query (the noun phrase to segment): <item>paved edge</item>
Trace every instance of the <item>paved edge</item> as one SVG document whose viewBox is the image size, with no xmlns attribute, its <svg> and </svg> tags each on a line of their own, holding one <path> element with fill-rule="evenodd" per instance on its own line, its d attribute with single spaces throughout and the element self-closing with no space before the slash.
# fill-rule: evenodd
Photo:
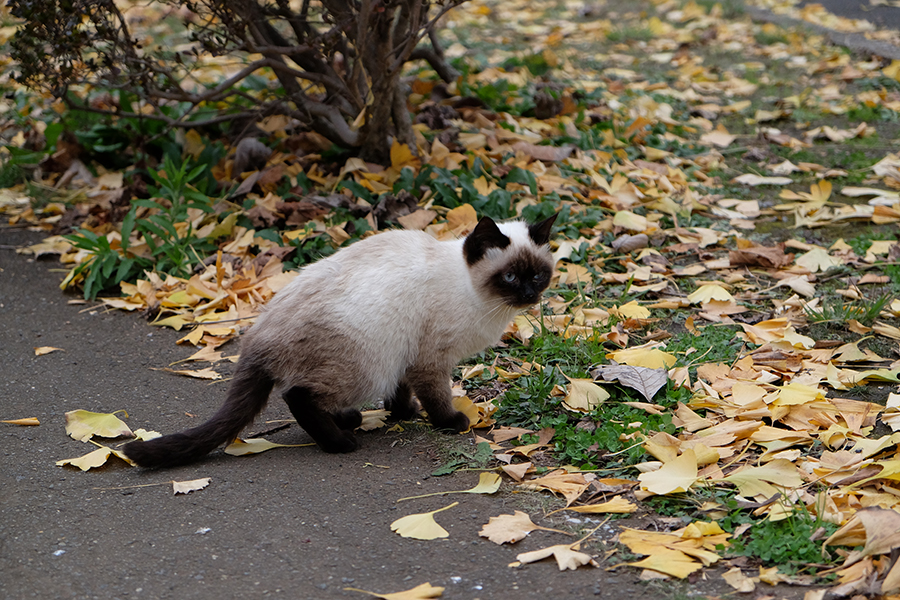
<svg viewBox="0 0 900 600">
<path fill-rule="evenodd" d="M 890 43 L 868 39 L 864 35 L 856 33 L 846 33 L 835 30 L 803 20 L 783 15 L 775 14 L 768 10 L 743 4 L 745 11 L 753 20 L 771 23 L 785 27 L 799 27 L 814 31 L 825 36 L 831 44 L 844 47 L 855 52 L 866 53 L 894 60 L 900 60 L 900 48 Z"/>
</svg>

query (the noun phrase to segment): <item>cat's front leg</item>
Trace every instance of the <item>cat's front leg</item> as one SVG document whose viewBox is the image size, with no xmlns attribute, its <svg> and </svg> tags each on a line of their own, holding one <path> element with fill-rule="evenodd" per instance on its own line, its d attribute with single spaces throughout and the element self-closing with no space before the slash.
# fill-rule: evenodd
<svg viewBox="0 0 900 600">
<path fill-rule="evenodd" d="M 458 432 L 466 431 L 469 427 L 469 420 L 467 416 L 452 406 L 452 395 L 449 383 L 451 370 L 447 369 L 437 368 L 431 365 L 415 367 L 407 373 L 407 379 L 419 400 L 428 414 L 429 419 L 436 428 L 449 429 Z"/>
</svg>

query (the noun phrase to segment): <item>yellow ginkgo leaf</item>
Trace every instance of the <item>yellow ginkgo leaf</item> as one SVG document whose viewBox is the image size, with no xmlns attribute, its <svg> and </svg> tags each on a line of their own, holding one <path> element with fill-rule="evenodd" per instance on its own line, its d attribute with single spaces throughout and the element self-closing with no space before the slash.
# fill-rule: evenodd
<svg viewBox="0 0 900 600">
<path fill-rule="evenodd" d="M 202 489 L 208 486 L 212 478 L 207 477 L 198 479 L 186 481 L 172 481 L 173 490 L 173 494 L 185 494 Z"/>
<path fill-rule="evenodd" d="M 640 305 L 637 301 L 631 301 L 620 306 L 611 308 L 609 312 L 628 319 L 632 318 L 639 319 L 643 319 L 650 318 L 651 314 L 649 309 Z"/>
<path fill-rule="evenodd" d="M 556 560 L 560 571 L 568 570 L 575 570 L 580 566 L 586 565 L 599 566 L 590 555 L 578 551 L 580 544 L 564 545 L 556 545 L 534 551 L 519 554 L 516 558 L 520 563 L 528 563 L 535 562 L 553 556 Z"/>
<path fill-rule="evenodd" d="M 349 587 L 343 589 L 347 591 L 353 591 L 368 594 L 384 600 L 426 600 L 441 597 L 444 587 L 433 586 L 429 583 L 424 583 L 409 590 L 393 593 L 385 593 L 385 594 Z"/>
<path fill-rule="evenodd" d="M 621 350 L 608 353 L 606 357 L 619 363 L 639 367 L 646 367 L 651 369 L 670 368 L 674 365 L 677 360 L 675 356 L 655 347 L 645 345 Z"/>
<path fill-rule="evenodd" d="M 825 248 L 815 248 L 799 257 L 794 261 L 797 265 L 805 268 L 813 273 L 819 271 L 826 272 L 829 268 L 843 265 L 840 259 L 830 256 Z"/>
<path fill-rule="evenodd" d="M 94 435 L 107 438 L 114 438 L 122 436 L 132 436 L 133 434 L 129 427 L 113 413 L 97 413 L 79 409 L 65 413 L 66 421 L 66 433 L 75 440 L 82 441 L 87 441 Z"/>
<path fill-rule="evenodd" d="M 704 304 L 714 300 L 724 302 L 734 302 L 734 297 L 726 290 L 721 286 L 713 284 L 704 284 L 688 296 L 688 300 L 694 304 Z"/>
<path fill-rule="evenodd" d="M 54 463 L 58 466 L 62 466 L 69 465 L 77 467 L 84 471 L 101 466 L 105 463 L 112 453 L 112 449 L 105 447 L 100 447 L 93 451 L 80 457 L 61 460 Z"/>
<path fill-rule="evenodd" d="M 461 230 L 472 230 L 477 225 L 478 221 L 477 214 L 474 208 L 470 204 L 466 203 L 452 209 L 446 214 L 447 224 L 450 229 L 454 231 Z"/>
<path fill-rule="evenodd" d="M 7 420 L 0 421 L 0 422 L 10 424 L 25 426 L 35 426 L 40 425 L 40 421 L 35 417 L 30 417 L 26 418 Z"/>
<path fill-rule="evenodd" d="M 657 495 L 662 495 L 687 491 L 698 479 L 698 470 L 697 459 L 693 449 L 689 448 L 680 456 L 665 464 L 659 470 L 641 474 L 638 478 L 643 489 Z"/>
<path fill-rule="evenodd" d="M 619 211 L 614 216 L 613 221 L 613 225 L 631 231 L 641 232 L 648 229 L 649 223 L 647 218 L 629 211 Z"/>
<path fill-rule="evenodd" d="M 224 448 L 225 453 L 234 456 L 241 456 L 259 453 L 275 448 L 286 447 L 299 447 L 314 446 L 316 443 L 285 445 L 271 442 L 263 438 L 252 438 L 247 440 L 237 439 Z"/>
<path fill-rule="evenodd" d="M 154 431 L 150 431 L 140 428 L 134 431 L 134 436 L 139 440 L 144 441 L 148 441 L 162 436 L 161 432 Z"/>
<path fill-rule="evenodd" d="M 453 407 L 467 416 L 469 420 L 469 428 L 460 433 L 466 433 L 479 424 L 481 420 L 481 417 L 477 406 L 466 396 L 458 396 L 453 398 L 452 403 Z"/>
<path fill-rule="evenodd" d="M 424 540 L 429 540 L 448 537 L 449 533 L 434 520 L 433 515 L 456 506 L 458 502 L 452 504 L 440 509 L 426 513 L 421 513 L 409 515 L 396 520 L 391 525 L 391 530 L 399 534 L 401 537 Z"/>
<path fill-rule="evenodd" d="M 580 412 L 589 412 L 597 407 L 611 396 L 604 388 L 597 384 L 591 379 L 575 379 L 567 377 L 570 383 L 567 387 L 567 394 L 563 400 L 563 406 L 570 410 Z"/>
<path fill-rule="evenodd" d="M 381 409 L 377 410 L 372 410 L 362 411 L 362 422 L 359 428 L 364 431 L 369 431 L 380 428 L 385 426 L 387 417 L 390 415 L 390 411 Z"/>
<path fill-rule="evenodd" d="M 663 548 L 640 561 L 625 564 L 630 566 L 652 570 L 682 579 L 703 567 L 701 563 L 694 560 L 680 551 Z"/>
<path fill-rule="evenodd" d="M 55 347 L 47 346 L 40 347 L 35 347 L 34 352 L 35 356 L 41 356 L 57 351 L 62 351 L 63 349 Z"/>
<path fill-rule="evenodd" d="M 629 514 L 637 511 L 637 505 L 624 498 L 618 496 L 608 501 L 596 504 L 573 507 L 567 507 L 565 510 L 586 514 L 602 514 L 606 513 L 617 514 Z"/>
<path fill-rule="evenodd" d="M 479 533 L 480 536 L 485 537 L 496 544 L 501 545 L 505 543 L 514 543 L 523 539 L 532 531 L 541 530 L 559 533 L 567 533 L 558 530 L 542 527 L 533 523 L 528 514 L 518 510 L 512 515 L 501 515 L 490 518 L 488 523 L 484 525 Z"/>
<path fill-rule="evenodd" d="M 499 488 L 503 479 L 498 474 L 489 472 L 480 473 L 479 482 L 475 487 L 465 490 L 442 491 L 424 494 L 398 499 L 397 502 L 413 499 L 456 493 L 494 494 Z"/>
</svg>

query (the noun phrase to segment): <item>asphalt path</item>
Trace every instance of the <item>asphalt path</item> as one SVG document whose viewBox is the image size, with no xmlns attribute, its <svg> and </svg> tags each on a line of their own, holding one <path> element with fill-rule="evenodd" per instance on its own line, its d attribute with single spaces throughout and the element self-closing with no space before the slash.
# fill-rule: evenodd
<svg viewBox="0 0 900 600">
<path fill-rule="evenodd" d="M 900 29 L 900 8 L 892 6 L 880 5 L 874 5 L 868 0 L 803 0 L 799 5 L 820 4 L 833 14 L 849 18 L 866 20 L 880 28 Z"/>
</svg>

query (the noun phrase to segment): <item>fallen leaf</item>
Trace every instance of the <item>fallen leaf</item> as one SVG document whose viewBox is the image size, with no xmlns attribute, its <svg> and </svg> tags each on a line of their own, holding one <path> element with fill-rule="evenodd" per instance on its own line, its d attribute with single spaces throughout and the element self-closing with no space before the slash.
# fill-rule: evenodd
<svg viewBox="0 0 900 600">
<path fill-rule="evenodd" d="M 409 515 L 396 520 L 391 525 L 391 530 L 399 534 L 401 537 L 424 540 L 429 540 L 448 537 L 449 533 L 434 520 L 433 515 L 440 512 L 456 506 L 459 502 L 455 502 L 445 507 L 426 513 L 421 513 Z"/>
<path fill-rule="evenodd" d="M 271 442 L 263 438 L 252 438 L 247 440 L 237 439 L 225 447 L 224 453 L 235 456 L 241 456 L 260 453 L 271 449 L 283 447 L 301 447 L 314 446 L 316 443 L 300 444 L 280 444 Z"/>
<path fill-rule="evenodd" d="M 405 591 L 385 594 L 349 587 L 343 589 L 347 591 L 353 591 L 368 594 L 386 600 L 424 600 L 441 597 L 444 588 L 433 586 L 429 583 L 424 583 L 416 587 Z"/>
<path fill-rule="evenodd" d="M 629 514 L 637 511 L 637 505 L 624 498 L 618 496 L 608 501 L 595 504 L 572 507 L 567 507 L 564 510 L 585 514 Z"/>
<path fill-rule="evenodd" d="M 80 457 L 61 460 L 54 463 L 58 466 L 62 466 L 69 465 L 77 467 L 84 471 L 101 466 L 106 463 L 107 460 L 112 453 L 111 449 L 106 447 L 100 447 L 91 452 Z"/>
<path fill-rule="evenodd" d="M 387 417 L 391 416 L 389 411 L 381 409 L 378 410 L 372 410 L 362 411 L 362 422 L 359 428 L 364 431 L 369 431 L 380 428 L 385 426 Z"/>
<path fill-rule="evenodd" d="M 560 571 L 568 570 L 576 570 L 579 566 L 588 565 L 597 567 L 599 566 L 590 555 L 577 551 L 581 544 L 567 545 L 562 545 L 557 545 L 517 555 L 516 559 L 522 563 L 528 563 L 535 562 L 553 556 L 556 560 Z"/>
<path fill-rule="evenodd" d="M 597 407 L 609 398 L 609 393 L 603 388 L 590 379 L 575 379 L 567 377 L 570 383 L 567 387 L 567 394 L 563 400 L 563 406 L 569 410 L 581 412 L 589 412 Z"/>
<path fill-rule="evenodd" d="M 490 518 L 488 523 L 484 525 L 479 533 L 480 537 L 485 537 L 496 544 L 501 545 L 505 543 L 514 543 L 523 539 L 531 532 L 535 530 L 541 530 L 559 533 L 567 533 L 561 531 L 536 525 L 531 520 L 528 514 L 518 510 L 512 515 L 501 515 Z"/>
<path fill-rule="evenodd" d="M 424 494 L 408 497 L 398 499 L 397 502 L 414 499 L 457 493 L 492 494 L 499 490 L 502 480 L 500 476 L 495 473 L 487 472 L 482 472 L 479 477 L 479 482 L 475 487 L 465 490 L 442 491 Z"/>
<path fill-rule="evenodd" d="M 133 434 L 129 427 L 113 413 L 97 413 L 79 409 L 65 413 L 66 421 L 66 433 L 74 439 L 80 441 L 87 441 L 94 435 L 107 438 L 114 438 L 122 436 L 132 436 Z"/>
<path fill-rule="evenodd" d="M 0 422 L 5 423 L 24 426 L 35 426 L 40 425 L 38 418 L 34 417 L 28 417 L 30 418 L 25 418 L 9 420 L 4 420 Z"/>
<path fill-rule="evenodd" d="M 768 177 L 751 174 L 744 174 L 733 179 L 732 182 L 753 186 L 764 185 L 787 185 L 793 183 L 793 179 L 786 177 Z"/>
<path fill-rule="evenodd" d="M 159 369 L 154 369 L 195 378 L 209 380 L 218 380 L 222 379 L 222 375 L 214 370 L 210 367 L 198 370 L 177 370 L 166 367 Z"/>
<path fill-rule="evenodd" d="M 593 377 L 598 376 L 607 381 L 618 381 L 623 385 L 639 391 L 649 402 L 661 388 L 665 386 L 668 380 L 667 370 L 627 365 L 602 365 L 590 372 Z"/>
<path fill-rule="evenodd" d="M 658 470 L 640 474 L 638 478 L 642 485 L 642 489 L 657 495 L 662 495 L 687 491 L 698 479 L 698 472 L 697 459 L 693 449 L 688 448 L 682 455 L 667 463 Z"/>
<path fill-rule="evenodd" d="M 735 567 L 722 574 L 722 578 L 726 581 L 726 583 L 736 590 L 741 593 L 748 593 L 754 591 L 756 583 L 760 580 L 757 578 L 751 578 L 744 575 L 739 567 Z"/>
<path fill-rule="evenodd" d="M 63 349 L 49 346 L 43 346 L 41 347 L 35 347 L 34 352 L 35 356 L 41 356 L 57 351 L 63 351 Z"/>
<path fill-rule="evenodd" d="M 208 486 L 212 478 L 207 477 L 188 481 L 172 481 L 173 491 L 174 494 L 185 494 L 202 489 Z"/>
<path fill-rule="evenodd" d="M 657 552 L 640 561 L 629 563 L 622 563 L 630 566 L 652 570 L 682 579 L 694 572 L 703 568 L 703 564 L 692 559 L 684 553 L 679 551 L 668 549 L 662 549 Z"/>
<path fill-rule="evenodd" d="M 144 441 L 148 441 L 162 436 L 161 432 L 154 431 L 150 431 L 140 428 L 134 431 L 134 436 L 139 440 Z"/>
</svg>

